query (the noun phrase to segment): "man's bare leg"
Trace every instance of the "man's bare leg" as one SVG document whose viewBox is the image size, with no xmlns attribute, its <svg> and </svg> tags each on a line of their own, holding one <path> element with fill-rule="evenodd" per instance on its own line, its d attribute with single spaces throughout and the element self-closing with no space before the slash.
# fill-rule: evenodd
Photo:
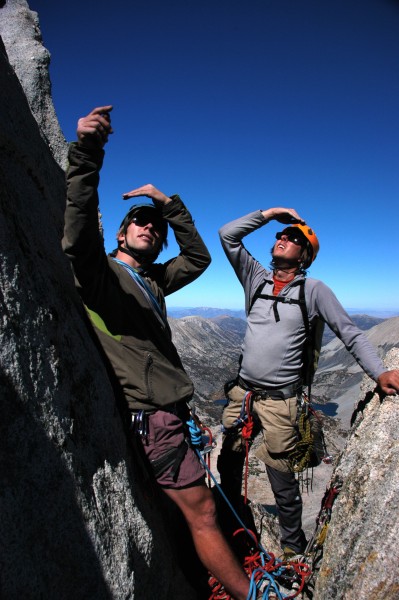
<svg viewBox="0 0 399 600">
<path fill-rule="evenodd" d="M 202 563 L 222 584 L 230 595 L 236 600 L 246 600 L 249 592 L 249 580 L 224 537 L 217 521 L 215 503 L 211 491 L 204 484 L 184 489 L 163 489 L 170 499 L 174 501 L 181 510 L 189 526 L 197 553 Z"/>
</svg>

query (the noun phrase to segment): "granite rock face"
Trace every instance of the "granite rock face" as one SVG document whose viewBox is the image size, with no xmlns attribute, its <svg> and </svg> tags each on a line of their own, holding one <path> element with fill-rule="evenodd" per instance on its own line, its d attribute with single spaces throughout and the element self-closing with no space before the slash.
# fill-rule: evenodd
<svg viewBox="0 0 399 600">
<path fill-rule="evenodd" d="M 381 397 L 375 390 L 375 383 L 367 379 L 362 386 L 362 393 L 354 414 L 354 423 L 348 440 L 333 475 L 333 479 L 342 481 L 342 488 L 335 503 L 324 549 L 323 559 L 316 586 L 314 600 L 327 600 L 372 598 L 378 600 L 399 598 L 399 581 L 397 571 L 399 560 L 399 411 L 399 396 Z M 399 348 L 392 348 L 387 355 L 384 363 L 388 369 L 399 369 Z"/>
<path fill-rule="evenodd" d="M 59 136 L 45 75 L 48 61 L 41 45 L 36 16 L 23 0 L 13 0 L 0 4 L 0 31 L 5 44 L 0 40 L 0 288 L 1 310 L 0 339 L 0 513 L 0 596 L 3 600 L 44 598 L 51 600 L 96 598 L 100 599 L 196 598 L 195 594 L 177 568 L 161 516 L 160 500 L 154 487 L 145 480 L 129 438 L 123 407 L 117 400 L 74 287 L 70 266 L 61 249 L 66 180 L 62 168 L 66 145 Z"/>
<path fill-rule="evenodd" d="M 67 156 L 67 146 L 56 116 L 51 95 L 51 83 L 48 70 L 50 62 L 50 52 L 43 46 L 38 15 L 36 12 L 29 10 L 26 0 L 8 0 L 0 4 L 0 35 L 6 48 L 9 61 L 22 85 L 33 115 L 38 123 L 40 134 L 50 148 L 55 159 L 60 166 L 65 169 Z"/>
</svg>

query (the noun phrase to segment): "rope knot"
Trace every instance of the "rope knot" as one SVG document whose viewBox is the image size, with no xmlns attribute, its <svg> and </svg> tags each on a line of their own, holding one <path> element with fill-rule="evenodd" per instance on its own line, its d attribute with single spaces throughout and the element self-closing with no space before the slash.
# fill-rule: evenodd
<svg viewBox="0 0 399 600">
<path fill-rule="evenodd" d="M 250 419 L 246 422 L 245 422 L 242 428 L 242 436 L 244 440 L 250 440 L 252 436 L 253 431 L 254 423 L 252 419 Z"/>
<path fill-rule="evenodd" d="M 198 426 L 194 419 L 191 419 L 186 422 L 186 424 L 189 430 L 190 438 L 191 442 L 193 446 L 201 446 L 202 442 L 202 434 L 201 430 Z"/>
</svg>

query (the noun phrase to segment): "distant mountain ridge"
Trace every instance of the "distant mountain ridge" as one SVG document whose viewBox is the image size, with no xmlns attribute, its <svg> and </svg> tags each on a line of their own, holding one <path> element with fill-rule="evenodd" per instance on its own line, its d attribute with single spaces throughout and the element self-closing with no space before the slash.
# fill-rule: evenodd
<svg viewBox="0 0 399 600">
<path fill-rule="evenodd" d="M 168 311 L 169 315 L 174 318 L 179 318 L 187 316 L 201 316 L 207 318 L 212 318 L 218 316 L 225 315 L 245 319 L 246 315 L 244 309 L 215 308 L 216 307 L 177 307 L 169 306 Z M 351 318 L 361 316 L 382 320 L 391 318 L 399 315 L 399 309 L 395 311 L 391 310 L 359 309 L 346 309 Z M 374 323 L 371 326 L 378 323 Z"/>
<path fill-rule="evenodd" d="M 197 316 L 207 319 L 224 318 L 222 317 L 229 318 L 240 319 L 246 321 L 246 317 L 245 310 L 238 310 L 207 307 L 170 307 L 168 311 L 169 316 L 175 319 Z M 373 316 L 366 314 L 351 314 L 350 316 L 356 325 L 362 330 L 368 330 L 387 319 L 381 317 Z M 323 337 L 323 346 L 324 346 L 337 336 L 326 325 Z"/>
<path fill-rule="evenodd" d="M 227 316 L 244 319 L 246 318 L 245 309 L 238 310 L 222 308 L 202 307 L 168 307 L 168 315 L 176 319 L 189 316 L 198 316 L 206 318 L 212 318 L 220 316 Z"/>
</svg>

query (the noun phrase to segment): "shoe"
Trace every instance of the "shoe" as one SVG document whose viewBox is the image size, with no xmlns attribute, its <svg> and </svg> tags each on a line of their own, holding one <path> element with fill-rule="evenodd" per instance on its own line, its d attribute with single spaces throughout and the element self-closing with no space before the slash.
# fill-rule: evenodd
<svg viewBox="0 0 399 600">
<path fill-rule="evenodd" d="M 303 558 L 303 554 L 297 553 L 296 551 L 291 548 L 287 546 L 286 545 L 283 549 L 282 561 L 285 562 L 300 562 Z"/>
</svg>

